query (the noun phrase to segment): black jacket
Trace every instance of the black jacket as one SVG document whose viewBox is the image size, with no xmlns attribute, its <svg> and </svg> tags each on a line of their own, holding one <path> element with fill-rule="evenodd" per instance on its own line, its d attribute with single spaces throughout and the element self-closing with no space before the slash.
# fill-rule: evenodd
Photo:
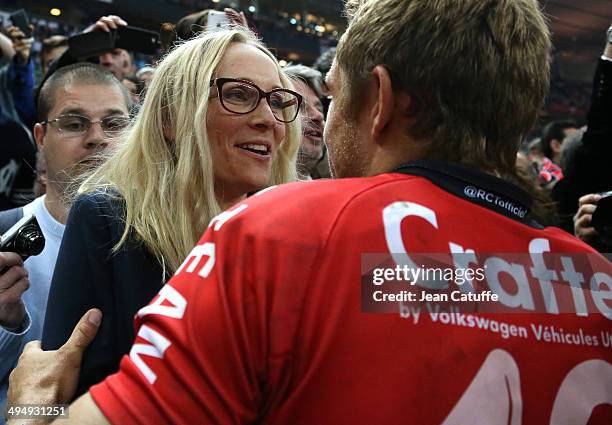
<svg viewBox="0 0 612 425">
<path fill-rule="evenodd" d="M 135 337 L 133 323 L 135 313 L 155 296 L 165 281 L 160 264 L 142 245 L 131 240 L 116 253 L 112 253 L 112 248 L 119 241 L 124 229 L 124 216 L 123 203 L 101 193 L 85 195 L 77 200 L 72 207 L 68 219 L 51 285 L 43 331 L 42 348 L 55 350 L 65 343 L 82 315 L 90 308 L 99 308 L 103 314 L 101 326 L 95 339 L 85 353 L 77 392 L 77 396 L 116 371 L 123 355 L 128 353 Z"/>
<path fill-rule="evenodd" d="M 587 129 L 582 138 L 582 142 L 574 154 L 570 162 L 564 170 L 564 178 L 555 185 L 552 195 L 557 204 L 561 220 L 560 227 L 573 235 L 573 215 L 578 211 L 578 200 L 582 195 L 612 190 L 612 62 L 600 59 L 594 78 L 592 98 L 589 112 L 587 118 Z"/>
</svg>

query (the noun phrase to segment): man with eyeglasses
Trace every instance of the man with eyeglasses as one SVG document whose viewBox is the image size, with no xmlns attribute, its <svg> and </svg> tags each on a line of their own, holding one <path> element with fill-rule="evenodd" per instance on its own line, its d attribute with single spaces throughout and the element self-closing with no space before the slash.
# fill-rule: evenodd
<svg viewBox="0 0 612 425">
<path fill-rule="evenodd" d="M 67 189 L 73 179 L 97 162 L 91 160 L 91 155 L 104 150 L 129 122 L 130 99 L 122 84 L 108 71 L 97 65 L 82 63 L 60 68 L 46 81 L 41 89 L 38 101 L 38 117 L 40 121 L 33 129 L 36 142 L 47 168 L 47 180 L 46 194 L 21 208 L 0 213 L 0 232 L 5 230 L 25 215 L 34 214 L 45 236 L 45 248 L 40 255 L 31 257 L 24 262 L 15 253 L 0 253 L 0 267 L 10 269 L 0 276 L 0 372 L 0 407 L 5 403 L 9 375 L 25 344 L 29 341 L 41 338 L 49 288 L 68 212 Z"/>
</svg>

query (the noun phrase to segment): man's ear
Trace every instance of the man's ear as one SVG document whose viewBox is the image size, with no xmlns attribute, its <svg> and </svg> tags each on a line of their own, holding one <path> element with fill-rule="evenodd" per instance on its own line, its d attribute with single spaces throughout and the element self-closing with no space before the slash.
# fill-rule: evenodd
<svg viewBox="0 0 612 425">
<path fill-rule="evenodd" d="M 375 142 L 379 141 L 392 118 L 395 107 L 395 96 L 392 85 L 391 77 L 387 69 L 381 65 L 377 65 L 372 72 L 372 80 L 370 86 L 370 95 L 373 96 L 373 106 L 371 111 L 372 125 L 371 136 Z"/>
<path fill-rule="evenodd" d="M 36 123 L 33 129 L 33 133 L 38 150 L 38 151 L 42 151 L 44 145 L 44 141 L 43 141 L 45 133 L 45 126 L 39 123 Z"/>
</svg>

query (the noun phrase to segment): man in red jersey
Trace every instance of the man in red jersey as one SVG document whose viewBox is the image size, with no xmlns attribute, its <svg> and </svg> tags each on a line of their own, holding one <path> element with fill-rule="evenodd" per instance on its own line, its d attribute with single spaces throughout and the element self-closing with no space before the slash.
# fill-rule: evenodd
<svg viewBox="0 0 612 425">
<path fill-rule="evenodd" d="M 612 422 L 612 336 L 610 332 L 612 284 L 610 264 L 584 244 L 555 228 L 542 228 L 532 218 L 530 197 L 515 185 L 514 163 L 521 138 L 532 126 L 549 83 L 549 33 L 536 0 L 364 0 L 348 0 L 349 26 L 339 45 L 336 61 L 326 81 L 332 100 L 325 135 L 335 176 L 353 178 L 287 185 L 265 191 L 219 215 L 175 275 L 154 300 L 137 314 L 138 337 L 118 371 L 72 404 L 68 423 L 209 424 L 605 424 Z M 377 279 L 402 279 L 404 270 L 428 269 L 417 260 L 417 253 L 442 253 L 456 272 L 469 266 L 476 272 L 462 286 L 455 280 L 459 296 L 485 286 L 499 301 L 446 312 L 438 309 L 441 305 L 401 299 L 393 304 L 376 304 L 371 287 L 387 287 Z M 34 402 L 51 389 L 65 393 L 66 377 L 57 385 L 26 373 L 39 360 L 59 356 L 31 346 L 12 375 L 10 402 Z M 78 366 L 78 351 L 83 342 L 77 335 L 62 351 L 65 367 Z M 452 286 L 434 275 L 405 287 L 434 291 Z M 383 273 L 376 271 L 380 261 L 366 254 L 390 256 L 393 261 Z M 84 318 L 75 332 L 91 332 Z M 560 253 L 552 259 L 539 253 Z M 587 261 L 575 253 L 590 253 Z M 390 314 L 365 314 L 379 310 Z M 65 401 L 55 394 L 50 400 Z"/>
</svg>

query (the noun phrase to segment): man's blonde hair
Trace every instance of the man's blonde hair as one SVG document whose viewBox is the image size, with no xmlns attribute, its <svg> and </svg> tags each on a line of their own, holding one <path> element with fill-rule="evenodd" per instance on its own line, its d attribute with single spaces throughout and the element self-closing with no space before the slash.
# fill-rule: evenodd
<svg viewBox="0 0 612 425">
<path fill-rule="evenodd" d="M 549 87 L 550 37 L 546 23 L 536 0 L 347 0 L 345 10 L 350 23 L 338 46 L 336 59 L 342 72 L 343 104 L 351 119 L 355 119 L 360 103 L 360 89 L 369 78 L 375 65 L 384 65 L 389 72 L 395 90 L 404 90 L 412 95 L 414 107 L 405 113 L 414 118 L 415 125 L 408 130 L 415 139 L 423 141 L 423 147 L 428 157 L 476 166 L 481 169 L 492 170 L 504 176 L 513 175 L 516 156 L 522 137 L 533 125 Z"/>
<path fill-rule="evenodd" d="M 115 250 L 132 238 L 143 243 L 168 272 L 174 272 L 194 246 L 212 218 L 222 211 L 215 195 L 212 152 L 207 133 L 206 121 L 211 78 L 231 43 L 245 43 L 256 47 L 272 59 L 277 67 L 282 87 L 292 88 L 291 82 L 284 74 L 275 58 L 251 32 L 237 28 L 203 34 L 180 45 L 168 54 L 156 69 L 142 106 L 131 128 L 105 163 L 87 177 L 78 190 L 79 194 L 101 190 L 124 203 L 125 230 Z M 296 157 L 301 135 L 299 120 L 287 124 L 285 137 L 278 149 L 272 165 L 272 185 L 296 180 Z"/>
</svg>

